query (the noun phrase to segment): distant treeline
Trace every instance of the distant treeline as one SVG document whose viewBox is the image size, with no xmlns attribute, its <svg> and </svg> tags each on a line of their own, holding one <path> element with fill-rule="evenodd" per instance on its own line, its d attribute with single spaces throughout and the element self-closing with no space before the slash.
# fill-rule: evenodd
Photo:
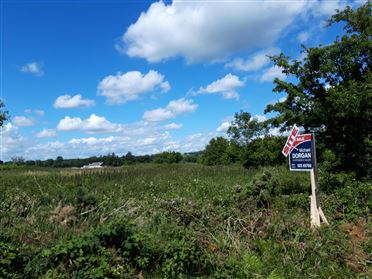
<svg viewBox="0 0 372 279">
<path fill-rule="evenodd" d="M 86 158 L 70 159 L 65 159 L 61 156 L 59 156 L 55 159 L 39 160 L 27 160 L 22 157 L 13 157 L 11 161 L 5 162 L 0 161 L 0 164 L 7 165 L 29 166 L 52 167 L 62 168 L 75 167 L 79 168 L 85 165 L 96 162 L 103 162 L 103 166 L 118 166 L 135 164 L 142 163 L 168 163 L 191 162 L 197 162 L 200 157 L 202 152 L 193 152 L 181 154 L 180 152 L 164 152 L 156 154 L 150 155 L 142 155 L 136 156 L 129 152 L 125 155 L 119 156 L 114 153 L 102 156 L 94 156 Z"/>
</svg>

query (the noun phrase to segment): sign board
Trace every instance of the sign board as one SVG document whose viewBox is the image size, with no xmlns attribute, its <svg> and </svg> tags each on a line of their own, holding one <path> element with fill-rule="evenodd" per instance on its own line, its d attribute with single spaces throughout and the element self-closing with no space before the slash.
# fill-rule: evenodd
<svg viewBox="0 0 372 279">
<path fill-rule="evenodd" d="M 292 129 L 290 134 L 287 139 L 285 146 L 283 148 L 282 153 L 286 158 L 290 152 L 292 146 L 299 131 L 299 130 L 295 125 Z"/>
<path fill-rule="evenodd" d="M 296 136 L 295 140 L 292 145 L 289 151 L 289 167 L 291 171 L 311 171 L 313 168 L 312 135 L 310 134 L 300 135 Z"/>
<path fill-rule="evenodd" d="M 299 129 L 295 126 L 294 126 L 289 136 L 285 145 L 282 150 L 283 155 L 287 158 L 289 154 L 289 167 L 291 171 L 310 171 L 311 189 L 312 194 L 311 197 L 311 214 L 310 223 L 312 228 L 319 227 L 321 219 L 325 224 L 329 224 L 318 202 L 317 169 L 316 155 L 315 144 L 315 135 L 309 134 L 298 135 Z"/>
</svg>

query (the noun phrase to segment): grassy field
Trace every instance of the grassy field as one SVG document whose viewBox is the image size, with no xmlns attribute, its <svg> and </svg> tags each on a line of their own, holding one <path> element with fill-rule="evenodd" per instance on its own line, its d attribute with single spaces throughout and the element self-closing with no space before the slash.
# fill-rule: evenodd
<svg viewBox="0 0 372 279">
<path fill-rule="evenodd" d="M 372 278 L 371 267 L 371 183 L 351 181 L 344 178 L 321 175 L 321 183 L 334 186 L 322 192 L 321 203 L 330 224 L 314 231 L 309 228 L 309 206 L 310 184 L 308 173 L 290 173 L 286 166 L 253 170 L 247 170 L 237 166 L 208 167 L 195 164 L 177 164 L 173 165 L 139 165 L 99 170 L 37 169 L 0 170 L 0 278 L 271 278 Z"/>
</svg>

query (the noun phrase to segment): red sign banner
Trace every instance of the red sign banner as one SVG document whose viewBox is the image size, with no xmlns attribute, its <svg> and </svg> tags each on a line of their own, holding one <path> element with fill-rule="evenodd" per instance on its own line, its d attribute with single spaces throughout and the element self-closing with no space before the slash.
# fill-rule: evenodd
<svg viewBox="0 0 372 279">
<path fill-rule="evenodd" d="M 298 129 L 296 126 L 294 126 L 291 131 L 290 135 L 289 135 L 285 145 L 283 148 L 282 153 L 286 158 L 290 152 L 293 145 L 296 139 L 296 137 L 299 131 L 299 127 Z"/>
</svg>

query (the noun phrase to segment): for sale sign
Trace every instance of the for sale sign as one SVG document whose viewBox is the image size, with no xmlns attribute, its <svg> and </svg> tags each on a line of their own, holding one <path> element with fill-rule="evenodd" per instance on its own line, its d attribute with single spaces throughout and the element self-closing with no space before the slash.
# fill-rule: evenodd
<svg viewBox="0 0 372 279">
<path fill-rule="evenodd" d="M 289 167 L 291 171 L 311 171 L 313 167 L 313 163 L 312 140 L 312 134 L 305 134 L 296 136 L 295 140 L 292 145 L 289 151 Z"/>
</svg>

